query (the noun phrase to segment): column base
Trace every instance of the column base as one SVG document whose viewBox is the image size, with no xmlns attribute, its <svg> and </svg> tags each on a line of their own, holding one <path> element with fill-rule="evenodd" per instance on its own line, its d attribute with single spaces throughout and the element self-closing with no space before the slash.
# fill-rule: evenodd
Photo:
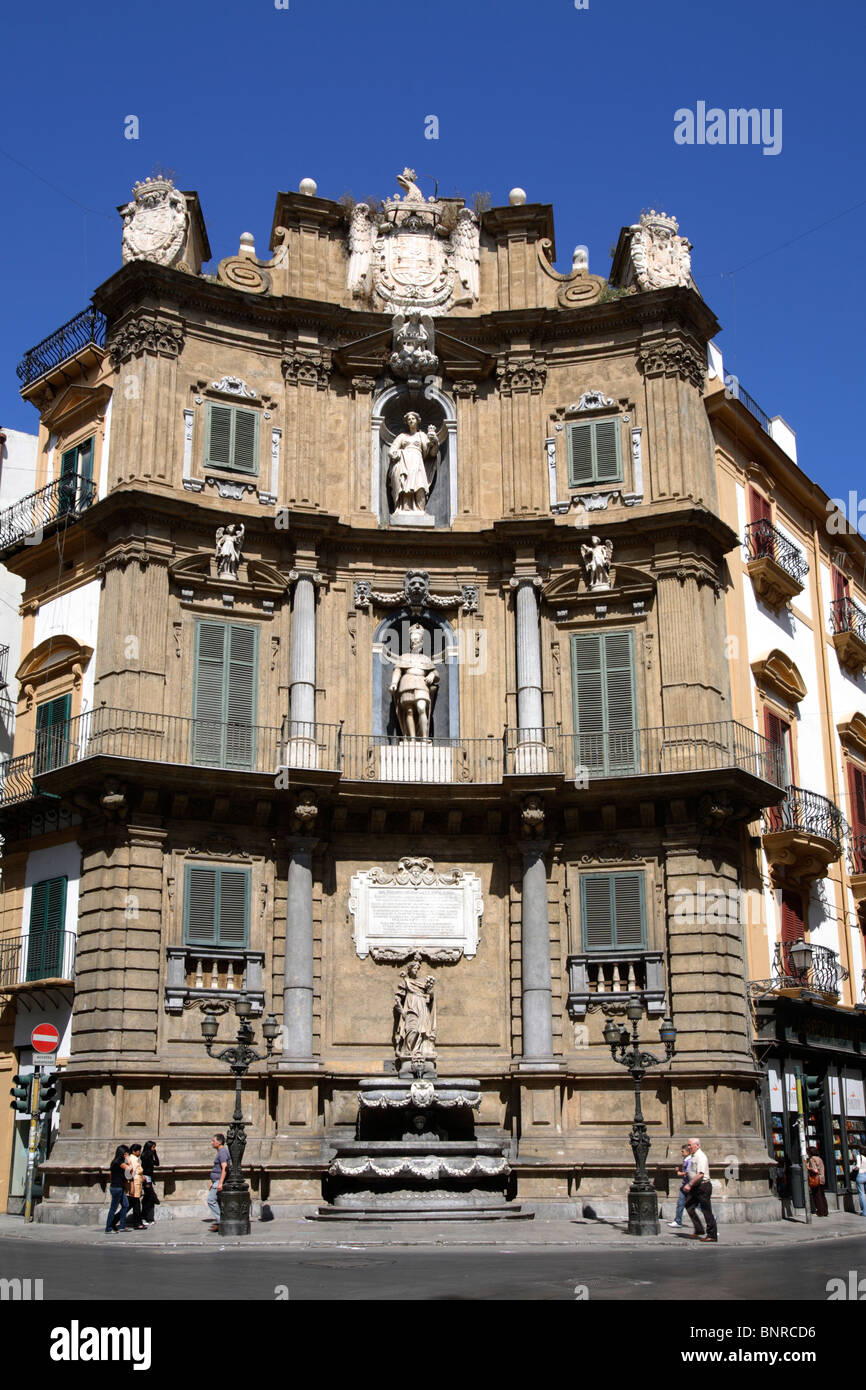
<svg viewBox="0 0 866 1390">
<path fill-rule="evenodd" d="M 630 1190 L 628 1194 L 628 1233 L 635 1235 L 659 1235 L 660 1227 L 658 1212 L 658 1198 L 655 1191 L 634 1191 Z"/>
<path fill-rule="evenodd" d="M 517 1059 L 512 1065 L 512 1070 L 520 1073 L 541 1074 L 561 1074 L 567 1070 L 567 1064 L 564 1059 L 552 1057 L 546 1058 Z"/>
<path fill-rule="evenodd" d="M 322 1070 L 323 1064 L 321 1060 L 310 1057 L 289 1057 L 283 1056 L 271 1060 L 270 1070 L 279 1072 L 304 1073 L 315 1073 Z"/>
</svg>

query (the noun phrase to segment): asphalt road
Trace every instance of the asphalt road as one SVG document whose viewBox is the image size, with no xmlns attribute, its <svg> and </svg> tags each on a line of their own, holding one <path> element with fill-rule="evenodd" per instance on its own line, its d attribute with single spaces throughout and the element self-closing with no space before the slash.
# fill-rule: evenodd
<svg viewBox="0 0 866 1390">
<path fill-rule="evenodd" d="M 685 1249 L 648 1251 L 546 1250 L 536 1248 L 389 1250 L 340 1249 L 311 1251 L 231 1248 L 194 1252 L 172 1249 L 147 1249 L 117 1242 L 98 1249 L 0 1239 L 0 1278 L 42 1278 L 44 1300 L 89 1300 L 109 1303 L 126 1298 L 134 1287 L 140 1298 L 169 1301 L 207 1300 L 374 1301 L 674 1301 L 701 1297 L 729 1301 L 812 1300 L 827 1304 L 827 1280 L 847 1277 L 852 1269 L 866 1275 L 866 1238 L 806 1242 L 799 1247 L 750 1250 L 688 1243 Z"/>
</svg>

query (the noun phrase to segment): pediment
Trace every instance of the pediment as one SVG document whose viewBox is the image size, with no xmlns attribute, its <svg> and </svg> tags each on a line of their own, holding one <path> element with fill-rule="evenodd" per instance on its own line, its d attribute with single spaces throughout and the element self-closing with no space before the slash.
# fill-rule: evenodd
<svg viewBox="0 0 866 1390">
<path fill-rule="evenodd" d="M 805 682 L 795 663 L 779 649 L 773 649 L 763 657 L 751 663 L 751 670 L 759 686 L 782 697 L 784 701 L 796 705 L 806 696 L 807 688 Z"/>
<path fill-rule="evenodd" d="M 601 602 L 612 596 L 620 600 L 624 598 L 631 599 L 640 597 L 651 598 L 655 588 L 653 582 L 637 567 L 626 565 L 612 565 L 610 573 L 610 587 L 606 589 L 589 590 L 585 574 L 581 564 L 576 564 L 553 576 L 542 588 L 542 597 L 550 603 L 563 600 L 588 599 Z"/>
<path fill-rule="evenodd" d="M 496 359 L 488 353 L 444 331 L 437 324 L 435 342 L 442 376 L 452 380 L 482 380 L 491 374 Z M 346 377 L 359 376 L 377 377 L 387 370 L 387 364 L 393 348 L 393 329 L 389 327 L 346 344 L 334 353 L 334 362 Z"/>
<path fill-rule="evenodd" d="M 866 715 L 857 710 L 846 720 L 836 725 L 840 740 L 844 746 L 861 758 L 866 759 Z"/>
<path fill-rule="evenodd" d="M 93 648 L 81 643 L 67 634 L 55 634 L 39 643 L 21 662 L 15 674 L 16 679 L 29 707 L 39 686 L 63 676 L 71 676 L 76 689 L 80 686 L 83 674 L 93 654 Z"/>
<path fill-rule="evenodd" d="M 179 586 L 187 587 L 193 582 L 199 587 L 210 587 L 221 592 L 252 592 L 280 597 L 287 590 L 287 580 L 276 567 L 264 561 L 253 558 L 241 560 L 236 579 L 218 575 L 215 557 L 204 551 L 178 559 L 169 568 L 170 579 Z"/>
<path fill-rule="evenodd" d="M 93 417 L 102 412 L 111 395 L 111 388 L 106 384 L 91 386 L 77 383 L 67 387 L 51 404 L 43 413 L 43 422 L 56 432 L 57 426 L 68 423 L 80 413 Z"/>
</svg>

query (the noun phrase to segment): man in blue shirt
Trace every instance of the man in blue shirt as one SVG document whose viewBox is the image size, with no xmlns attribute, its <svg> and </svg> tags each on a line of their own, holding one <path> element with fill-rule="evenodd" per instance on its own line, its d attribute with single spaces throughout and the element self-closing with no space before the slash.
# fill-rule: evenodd
<svg viewBox="0 0 866 1390">
<path fill-rule="evenodd" d="M 675 1219 L 667 1223 L 669 1227 L 681 1229 L 683 1225 L 683 1216 L 688 1195 L 686 1188 L 689 1181 L 689 1171 L 691 1163 L 691 1156 L 689 1146 L 684 1144 L 681 1149 L 682 1157 L 682 1166 L 675 1171 L 682 1180 L 676 1210 Z"/>
<path fill-rule="evenodd" d="M 219 1232 L 220 1214 L 219 1196 L 230 1168 L 230 1155 L 225 1143 L 225 1135 L 217 1132 L 212 1139 L 212 1148 L 216 1151 L 210 1177 L 211 1183 L 207 1198 L 207 1203 L 213 1219 L 213 1223 L 209 1229 L 213 1232 Z"/>
</svg>

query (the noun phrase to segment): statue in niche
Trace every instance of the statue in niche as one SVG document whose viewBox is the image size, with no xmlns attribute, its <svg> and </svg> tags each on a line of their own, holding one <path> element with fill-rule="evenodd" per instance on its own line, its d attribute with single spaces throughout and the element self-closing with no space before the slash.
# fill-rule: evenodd
<svg viewBox="0 0 866 1390">
<path fill-rule="evenodd" d="M 606 590 L 610 588 L 610 573 L 613 550 L 612 541 L 602 541 L 600 537 L 592 535 L 590 545 L 581 545 L 581 554 L 585 565 L 588 587 L 590 591 Z"/>
<path fill-rule="evenodd" d="M 219 576 L 236 579 L 242 550 L 245 528 L 243 524 L 238 523 L 218 528 L 216 532 L 216 549 L 217 571 Z"/>
<path fill-rule="evenodd" d="M 432 477 L 427 464 L 435 465 L 439 447 L 438 435 L 434 424 L 429 426 L 426 435 L 421 433 L 421 419 L 417 413 L 411 411 L 403 418 L 407 429 L 394 439 L 389 451 L 390 463 L 388 481 L 394 509 L 392 520 L 400 516 L 413 520 L 427 517 L 426 507 L 432 484 Z"/>
<path fill-rule="evenodd" d="M 398 1068 L 400 1072 L 410 1071 L 417 1075 L 435 1075 L 436 1010 L 434 997 L 435 981 L 431 975 L 420 981 L 421 955 L 416 952 L 405 971 L 400 972 L 400 983 L 395 994 L 395 1023 L 394 1044 Z"/>
<path fill-rule="evenodd" d="M 389 688 L 394 703 L 398 724 L 404 738 L 429 738 L 432 708 L 439 681 L 439 674 L 435 667 L 445 659 L 429 657 L 423 652 L 424 628 L 418 623 L 413 623 L 409 630 L 409 651 L 395 657 L 385 652 L 385 658 L 395 664 Z"/>
</svg>

